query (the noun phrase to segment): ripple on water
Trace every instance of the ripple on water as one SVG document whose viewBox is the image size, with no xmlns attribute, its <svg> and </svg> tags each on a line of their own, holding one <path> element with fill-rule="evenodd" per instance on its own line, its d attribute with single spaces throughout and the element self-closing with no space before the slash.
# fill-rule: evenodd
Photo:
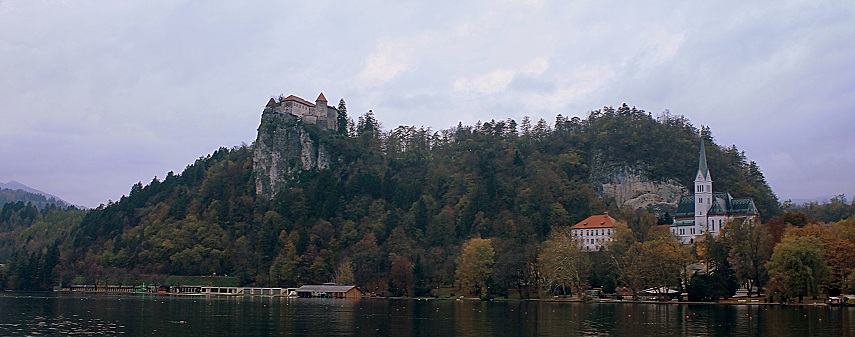
<svg viewBox="0 0 855 337">
<path fill-rule="evenodd" d="M 124 326 L 111 322 L 106 322 L 97 318 L 88 320 L 80 318 L 75 315 L 71 317 L 64 317 L 60 315 L 56 317 L 45 317 L 39 316 L 31 318 L 31 321 L 20 323 L 8 323 L 0 324 L 0 335 L 5 336 L 23 336 L 46 335 L 112 335 L 124 333 Z"/>
</svg>

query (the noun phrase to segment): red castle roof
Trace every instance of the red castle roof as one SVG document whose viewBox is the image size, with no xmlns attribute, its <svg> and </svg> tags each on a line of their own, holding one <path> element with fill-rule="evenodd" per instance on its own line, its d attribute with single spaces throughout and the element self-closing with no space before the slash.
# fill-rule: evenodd
<svg viewBox="0 0 855 337">
<path fill-rule="evenodd" d="M 310 106 L 314 106 L 316 104 L 307 101 L 301 98 L 294 95 L 289 95 L 289 96 L 281 100 L 284 102 L 285 101 L 292 101 L 300 103 L 306 105 Z"/>
</svg>

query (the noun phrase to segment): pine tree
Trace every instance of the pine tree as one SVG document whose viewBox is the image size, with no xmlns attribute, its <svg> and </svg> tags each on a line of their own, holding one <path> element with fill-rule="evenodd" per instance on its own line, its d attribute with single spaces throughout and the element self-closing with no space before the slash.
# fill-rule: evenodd
<svg viewBox="0 0 855 337">
<path fill-rule="evenodd" d="M 347 136 L 349 133 L 349 127 L 346 103 L 344 99 L 340 99 L 337 109 L 338 111 L 337 121 L 337 125 L 336 130 L 338 134 Z"/>
</svg>

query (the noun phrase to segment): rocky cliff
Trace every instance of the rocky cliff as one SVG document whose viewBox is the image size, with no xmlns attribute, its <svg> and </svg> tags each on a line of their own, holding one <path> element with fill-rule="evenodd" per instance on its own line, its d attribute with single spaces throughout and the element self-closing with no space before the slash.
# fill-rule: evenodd
<svg viewBox="0 0 855 337">
<path fill-rule="evenodd" d="M 596 184 L 601 186 L 600 195 L 605 199 L 612 199 L 619 205 L 635 209 L 642 209 L 656 214 L 660 216 L 666 212 L 673 215 L 680 197 L 688 191 L 675 180 L 659 181 L 651 180 L 643 169 L 633 168 L 624 165 L 607 168 L 603 167 L 595 179 Z"/>
<path fill-rule="evenodd" d="M 320 143 L 317 136 L 312 134 L 303 123 L 299 117 L 288 113 L 275 112 L 273 108 L 266 108 L 263 113 L 256 140 L 254 144 L 253 163 L 253 168 L 255 175 L 256 195 L 272 198 L 298 172 L 308 170 L 329 168 L 330 156 L 325 145 Z"/>
</svg>

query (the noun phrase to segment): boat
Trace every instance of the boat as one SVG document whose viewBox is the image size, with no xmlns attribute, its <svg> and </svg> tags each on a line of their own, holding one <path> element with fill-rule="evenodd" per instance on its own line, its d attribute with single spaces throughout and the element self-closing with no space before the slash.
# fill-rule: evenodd
<svg viewBox="0 0 855 337">
<path fill-rule="evenodd" d="M 849 298 L 844 296 L 831 296 L 833 297 L 828 297 L 826 301 L 825 301 L 828 306 L 847 306 Z"/>
</svg>

